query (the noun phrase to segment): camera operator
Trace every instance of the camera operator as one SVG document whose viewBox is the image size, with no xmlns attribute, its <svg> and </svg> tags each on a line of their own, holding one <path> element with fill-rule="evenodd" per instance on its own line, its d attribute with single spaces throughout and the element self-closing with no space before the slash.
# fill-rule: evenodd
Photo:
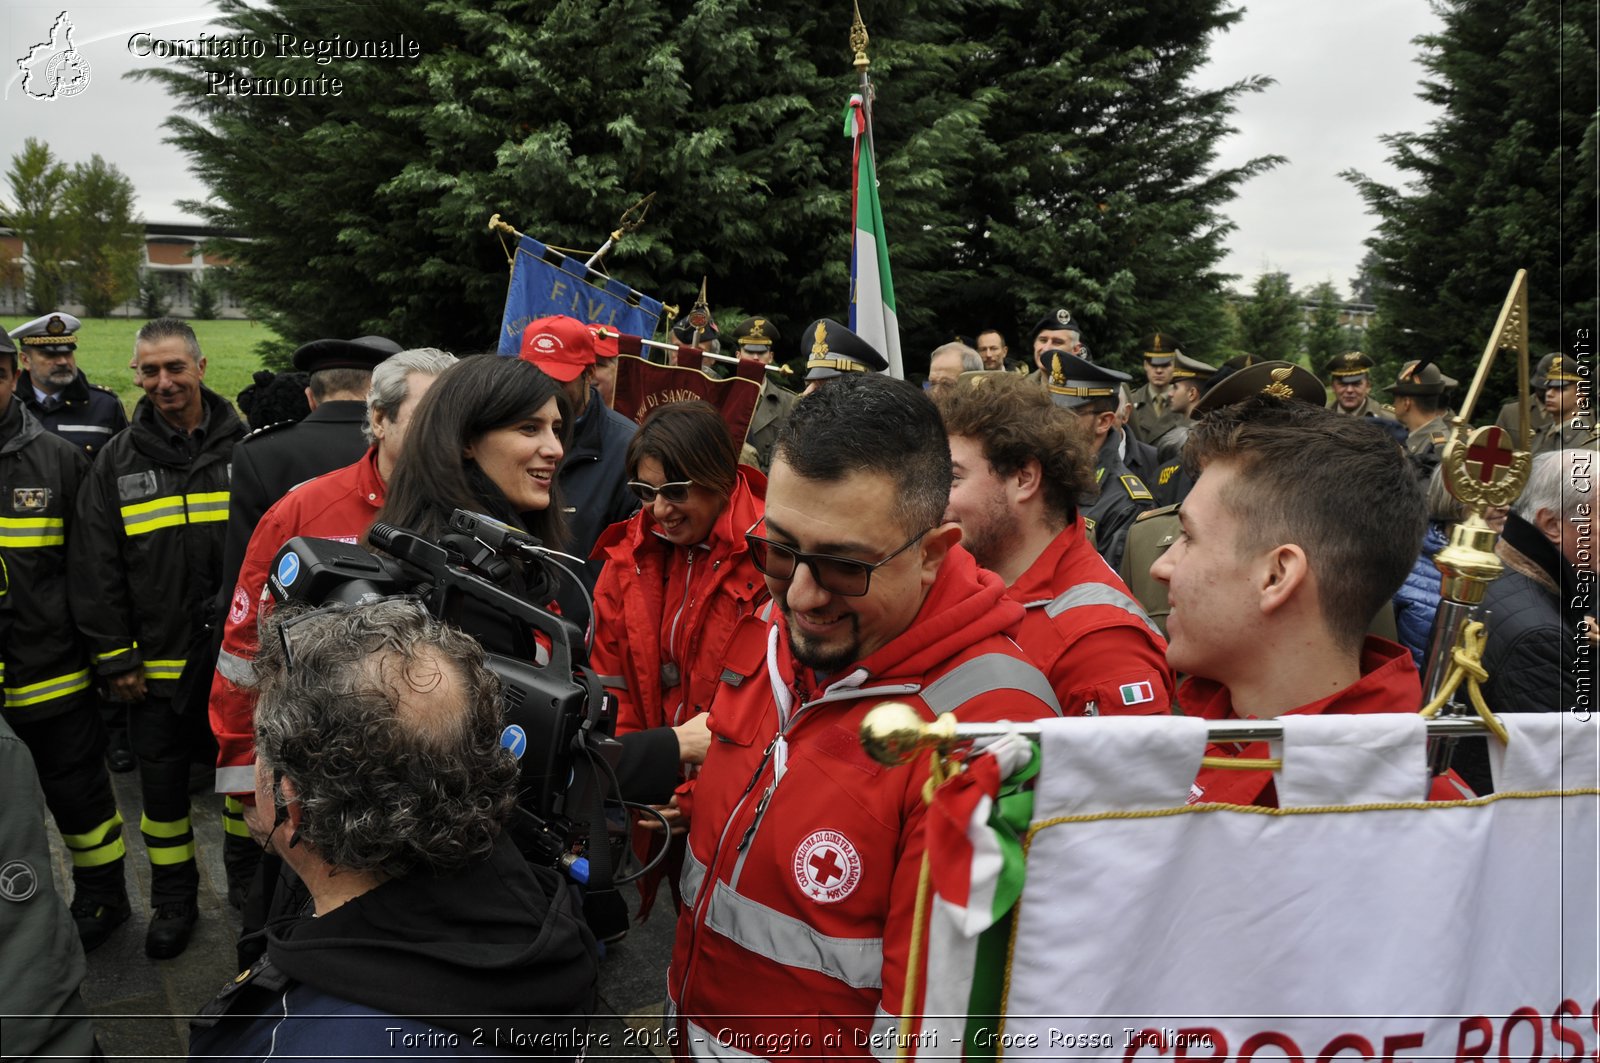
<svg viewBox="0 0 1600 1063">
<path fill-rule="evenodd" d="M 311 912 L 268 927 L 266 955 L 206 1007 L 196 1022 L 190 1057 L 248 1059 L 287 1054 L 331 1058 L 392 1053 L 397 1046 L 432 1048 L 447 1056 L 516 1052 L 579 1056 L 595 998 L 596 948 L 556 871 L 529 864 L 508 837 L 518 774 L 516 759 L 502 747 L 499 681 L 485 668 L 483 651 L 474 640 L 428 616 L 413 599 L 387 599 L 357 606 L 304 610 L 285 604 L 265 619 L 257 662 L 256 805 L 248 814 L 252 832 L 291 866 L 310 890 Z"/>
</svg>

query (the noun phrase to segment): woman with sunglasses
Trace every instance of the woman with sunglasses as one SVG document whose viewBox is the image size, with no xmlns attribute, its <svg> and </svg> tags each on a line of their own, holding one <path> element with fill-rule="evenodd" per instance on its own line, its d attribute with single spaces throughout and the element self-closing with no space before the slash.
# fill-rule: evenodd
<svg viewBox="0 0 1600 1063">
<path fill-rule="evenodd" d="M 643 506 L 630 520 L 613 525 L 600 538 L 591 557 L 605 562 L 595 590 L 596 634 L 591 660 L 604 685 L 618 700 L 617 734 L 666 725 L 674 727 L 705 711 L 720 680 L 724 649 L 738 621 L 756 612 L 769 598 L 764 579 L 751 561 L 744 535 L 763 515 L 766 480 L 758 470 L 737 464 L 737 452 L 720 415 L 706 402 L 695 400 L 664 405 L 652 412 L 630 443 L 626 456 L 627 476 Z M 680 787 L 677 809 L 666 810 L 676 830 L 687 816 L 687 787 Z"/>
</svg>

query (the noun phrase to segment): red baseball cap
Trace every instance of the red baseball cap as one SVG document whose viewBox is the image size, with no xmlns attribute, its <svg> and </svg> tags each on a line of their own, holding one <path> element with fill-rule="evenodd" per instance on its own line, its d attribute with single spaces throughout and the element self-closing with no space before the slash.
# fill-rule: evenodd
<svg viewBox="0 0 1600 1063">
<path fill-rule="evenodd" d="M 570 317 L 558 315 L 534 320 L 524 329 L 519 352 L 521 358 L 528 361 L 557 381 L 567 383 L 576 379 L 596 361 L 595 338 L 588 325 Z"/>
<path fill-rule="evenodd" d="M 619 356 L 618 341 L 621 334 L 614 328 L 604 324 L 591 323 L 588 327 L 594 337 L 597 358 L 614 358 Z"/>
</svg>

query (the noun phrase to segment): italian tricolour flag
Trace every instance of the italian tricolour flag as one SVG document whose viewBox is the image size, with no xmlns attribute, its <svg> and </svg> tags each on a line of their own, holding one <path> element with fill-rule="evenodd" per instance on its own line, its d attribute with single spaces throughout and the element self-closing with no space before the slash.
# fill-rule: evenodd
<svg viewBox="0 0 1600 1063">
<path fill-rule="evenodd" d="M 888 373 L 899 380 L 904 378 L 899 329 L 881 203 L 879 197 L 869 128 L 870 118 L 868 106 L 861 93 L 851 96 L 845 115 L 845 135 L 852 138 L 854 183 L 852 197 L 853 230 L 851 256 L 851 293 L 849 326 L 859 337 L 883 354 L 889 363 Z"/>
<path fill-rule="evenodd" d="M 1039 769 L 1036 744 L 1014 734 L 996 740 L 968 761 L 965 770 L 938 789 L 928 811 L 926 835 L 931 888 L 925 943 L 920 1045 L 936 1056 L 959 1052 L 967 1058 L 993 1057 L 995 1049 L 974 1038 L 972 1026 L 994 1028 L 994 1017 L 1000 1013 L 1012 912 L 1021 894 L 1025 872 L 1022 839 L 1032 815 L 1032 793 L 1021 788 Z M 926 957 L 938 957 L 938 970 L 926 968 Z"/>
</svg>

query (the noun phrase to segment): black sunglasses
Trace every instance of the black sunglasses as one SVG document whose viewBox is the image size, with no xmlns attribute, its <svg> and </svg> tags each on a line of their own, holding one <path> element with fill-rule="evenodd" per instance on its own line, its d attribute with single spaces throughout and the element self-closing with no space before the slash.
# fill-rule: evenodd
<svg viewBox="0 0 1600 1063">
<path fill-rule="evenodd" d="M 771 541 L 752 532 L 745 534 L 753 563 L 764 574 L 778 580 L 792 580 L 799 564 L 804 563 L 809 567 L 817 584 L 828 593 L 848 597 L 860 597 L 868 593 L 871 576 L 874 570 L 890 562 L 935 528 L 931 527 L 918 533 L 894 551 L 877 562 L 867 562 L 833 555 L 803 552 Z"/>
<path fill-rule="evenodd" d="M 686 480 L 655 485 L 639 481 L 630 481 L 626 486 L 646 505 L 653 504 L 658 495 L 671 504 L 682 504 L 688 500 L 690 489 L 695 481 Z"/>
</svg>

